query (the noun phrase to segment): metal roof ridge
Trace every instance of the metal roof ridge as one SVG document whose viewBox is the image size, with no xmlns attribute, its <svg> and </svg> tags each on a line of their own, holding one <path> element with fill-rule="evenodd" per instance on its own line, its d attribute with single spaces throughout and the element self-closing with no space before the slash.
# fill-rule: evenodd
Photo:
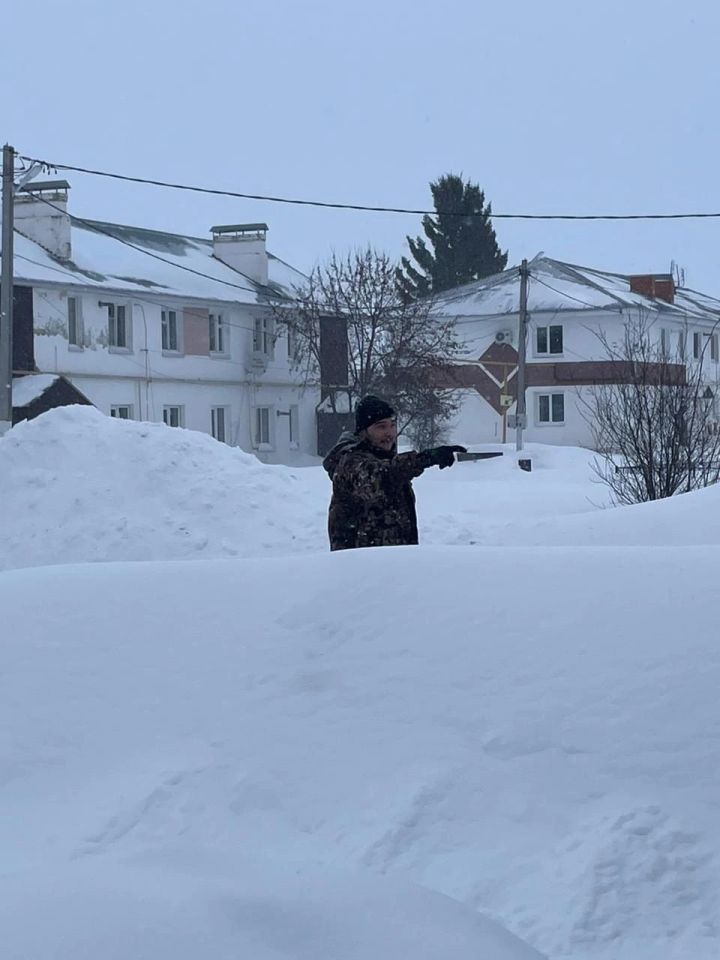
<svg viewBox="0 0 720 960">
<path fill-rule="evenodd" d="M 72 222 L 79 227 L 86 227 L 90 229 L 97 227 L 117 228 L 143 234 L 158 235 L 178 240 L 190 240 L 194 242 L 202 243 L 208 246 L 212 246 L 212 239 L 208 237 L 197 237 L 190 234 L 181 234 L 175 233 L 165 230 L 144 227 L 86 218 L 80 218 L 68 213 Z"/>
<path fill-rule="evenodd" d="M 559 261 L 553 261 L 561 267 L 562 272 L 569 274 L 568 279 L 571 281 L 587 287 L 601 293 L 622 306 L 629 306 L 628 302 L 621 297 L 610 291 L 599 283 L 594 281 L 579 272 L 583 270 L 592 270 L 592 268 L 588 268 Z M 628 279 L 621 275 L 617 275 L 625 279 Z"/>
</svg>

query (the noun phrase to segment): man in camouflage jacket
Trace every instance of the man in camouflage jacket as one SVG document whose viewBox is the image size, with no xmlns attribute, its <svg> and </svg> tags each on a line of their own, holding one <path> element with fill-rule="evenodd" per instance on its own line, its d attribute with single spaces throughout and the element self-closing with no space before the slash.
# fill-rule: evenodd
<svg viewBox="0 0 720 960">
<path fill-rule="evenodd" d="M 414 494 L 411 481 L 430 466 L 449 467 L 455 462 L 455 452 L 466 452 L 462 446 L 443 446 L 420 452 L 396 453 L 397 433 L 395 412 L 389 404 L 374 396 L 366 396 L 356 408 L 356 433 L 345 433 L 325 459 L 323 464 L 334 485 L 329 511 L 328 529 L 331 551 L 363 547 L 418 544 L 418 529 Z"/>
</svg>

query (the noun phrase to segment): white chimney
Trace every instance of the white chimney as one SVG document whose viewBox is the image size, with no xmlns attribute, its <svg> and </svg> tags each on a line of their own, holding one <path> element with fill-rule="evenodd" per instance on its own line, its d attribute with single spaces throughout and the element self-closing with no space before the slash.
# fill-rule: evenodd
<svg viewBox="0 0 720 960">
<path fill-rule="evenodd" d="M 269 227 L 264 222 L 247 224 L 216 226 L 211 228 L 213 240 L 213 255 L 222 262 L 256 282 L 264 285 L 268 284 L 268 259 L 266 247 L 266 234 Z"/>
<path fill-rule="evenodd" d="M 51 254 L 63 260 L 69 260 L 71 256 L 71 220 L 67 211 L 69 184 L 66 180 L 27 183 L 16 192 L 14 206 L 15 226 L 19 233 L 36 242 Z"/>
</svg>

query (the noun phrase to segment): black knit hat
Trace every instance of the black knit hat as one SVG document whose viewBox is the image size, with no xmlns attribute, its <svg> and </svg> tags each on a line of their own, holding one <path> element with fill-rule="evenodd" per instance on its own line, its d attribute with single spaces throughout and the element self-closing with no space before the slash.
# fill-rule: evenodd
<svg viewBox="0 0 720 960">
<path fill-rule="evenodd" d="M 357 406 L 355 415 L 356 419 L 356 433 L 359 433 L 368 427 L 382 420 L 390 418 L 395 418 L 396 414 L 395 410 L 385 401 L 373 395 L 368 395 L 361 400 Z"/>
</svg>

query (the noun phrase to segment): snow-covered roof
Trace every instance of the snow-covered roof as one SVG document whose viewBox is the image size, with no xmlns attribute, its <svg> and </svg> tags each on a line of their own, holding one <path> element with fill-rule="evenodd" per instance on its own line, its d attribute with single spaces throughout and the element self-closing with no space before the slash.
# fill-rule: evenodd
<svg viewBox="0 0 720 960">
<path fill-rule="evenodd" d="M 631 277 L 567 263 L 538 254 L 529 264 L 528 312 L 543 312 L 597 310 L 618 310 L 624 307 L 638 306 L 682 319 L 690 316 L 716 320 L 720 312 L 720 300 L 685 288 L 676 288 L 673 303 L 646 296 L 631 289 Z M 496 316 L 519 313 L 520 283 L 519 267 L 515 266 L 498 274 L 457 287 L 438 296 L 434 308 L 435 313 L 445 316 L 469 317 Z"/>
<path fill-rule="evenodd" d="M 71 260 L 64 260 L 53 256 L 37 243 L 16 231 L 14 264 L 15 276 L 18 282 L 63 284 L 107 288 L 128 292 L 157 293 L 217 301 L 241 302 L 250 304 L 261 303 L 274 296 L 290 296 L 306 279 L 301 273 L 272 254 L 268 254 L 268 285 L 258 283 L 214 257 L 212 240 L 124 225 L 71 218 Z"/>
<path fill-rule="evenodd" d="M 54 374 L 31 374 L 25 376 L 13 378 L 12 389 L 13 406 L 17 408 L 25 407 L 41 396 L 59 377 Z"/>
</svg>

